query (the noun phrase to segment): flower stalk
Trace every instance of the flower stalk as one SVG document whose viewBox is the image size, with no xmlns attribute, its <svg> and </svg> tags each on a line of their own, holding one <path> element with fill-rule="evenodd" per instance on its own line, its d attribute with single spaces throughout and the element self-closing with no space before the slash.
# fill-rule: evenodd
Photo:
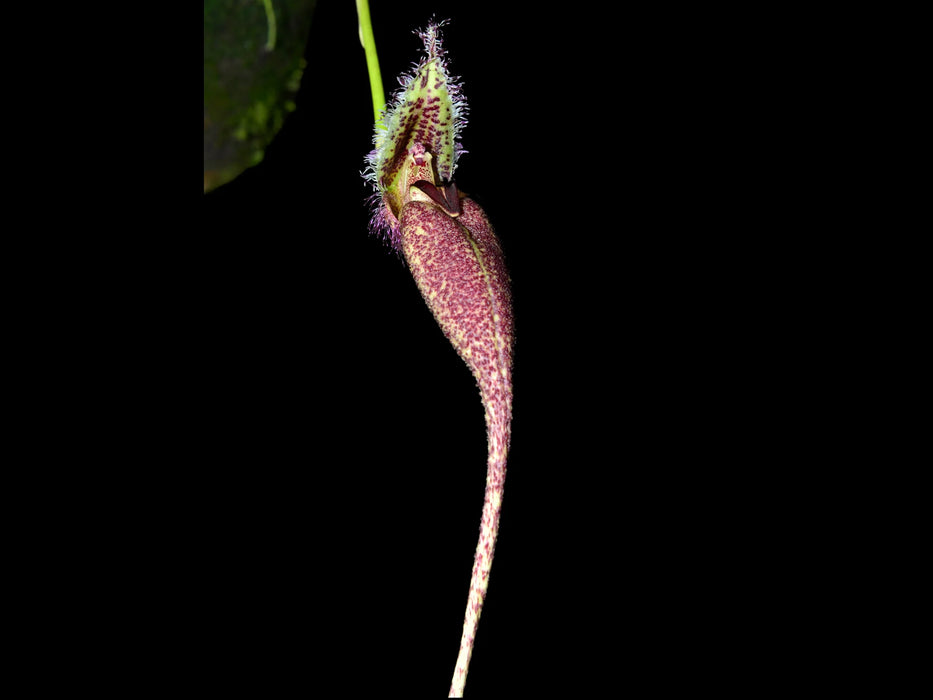
<svg viewBox="0 0 933 700">
<path fill-rule="evenodd" d="M 276 41 L 276 19 L 274 9 L 272 4 L 272 0 L 263 0 L 263 3 L 267 20 L 267 41 L 265 47 L 265 51 L 269 52 L 274 50 Z"/>
<path fill-rule="evenodd" d="M 382 113 L 386 105 L 376 47 L 368 4 L 368 0 L 356 0 L 359 28 L 360 40 L 365 53 L 372 97 L 373 101 L 374 119 L 376 123 L 380 123 Z"/>
</svg>

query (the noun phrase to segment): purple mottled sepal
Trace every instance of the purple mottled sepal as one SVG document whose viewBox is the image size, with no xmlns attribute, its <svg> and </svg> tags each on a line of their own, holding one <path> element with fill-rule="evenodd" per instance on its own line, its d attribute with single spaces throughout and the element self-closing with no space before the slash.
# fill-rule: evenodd
<svg viewBox="0 0 933 700">
<path fill-rule="evenodd" d="M 433 201 L 410 201 L 404 205 L 400 216 L 401 246 L 406 261 L 424 299 L 444 333 L 473 374 L 479 387 L 485 412 L 487 436 L 487 476 L 479 539 L 476 550 L 460 648 L 449 697 L 460 697 L 465 683 L 475 636 L 487 589 L 498 531 L 511 432 L 513 328 L 510 284 L 500 244 L 483 210 L 470 198 L 461 198 L 458 204 L 459 215 L 455 217 Z"/>
<path fill-rule="evenodd" d="M 423 297 L 444 333 L 476 378 L 483 397 L 493 399 L 510 413 L 511 389 L 510 377 L 512 362 L 512 319 L 510 286 L 500 244 L 483 210 L 469 197 L 459 201 L 460 215 L 455 217 L 433 202 L 411 201 L 403 207 L 400 221 L 402 249 L 405 259 Z"/>
</svg>

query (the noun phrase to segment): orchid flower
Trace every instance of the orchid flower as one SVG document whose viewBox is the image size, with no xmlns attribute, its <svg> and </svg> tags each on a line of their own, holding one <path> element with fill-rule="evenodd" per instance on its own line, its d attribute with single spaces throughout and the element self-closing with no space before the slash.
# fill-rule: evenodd
<svg viewBox="0 0 933 700">
<path fill-rule="evenodd" d="M 511 430 L 513 326 L 510 283 L 499 241 L 482 207 L 456 187 L 454 175 L 462 148 L 459 140 L 468 109 L 458 81 L 450 76 L 439 30 L 445 22 L 433 23 L 418 33 L 424 44 L 424 56 L 400 81 L 401 85 L 387 109 L 380 110 L 373 70 L 375 51 L 366 3 L 358 0 L 361 35 L 369 64 L 376 117 L 374 148 L 368 156 L 364 176 L 374 187 L 372 229 L 402 255 L 424 299 L 444 333 L 477 380 L 485 413 L 487 440 L 487 475 L 479 538 L 475 555 L 461 641 L 450 689 L 449 697 L 462 697 L 478 625 L 488 587 L 499 522 Z"/>
</svg>

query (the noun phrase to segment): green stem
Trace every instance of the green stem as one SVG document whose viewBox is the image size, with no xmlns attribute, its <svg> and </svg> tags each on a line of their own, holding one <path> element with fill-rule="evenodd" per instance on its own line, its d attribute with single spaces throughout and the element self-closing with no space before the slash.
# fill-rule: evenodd
<svg viewBox="0 0 933 700">
<path fill-rule="evenodd" d="M 371 23 L 368 0 L 356 0 L 359 23 L 360 39 L 365 52 L 372 96 L 375 122 L 379 124 L 386 104 L 383 89 L 375 42 Z"/>
<path fill-rule="evenodd" d="M 276 38 L 276 20 L 273 6 L 271 0 L 263 0 L 267 21 L 267 40 L 265 50 L 268 52 L 274 49 Z"/>
</svg>

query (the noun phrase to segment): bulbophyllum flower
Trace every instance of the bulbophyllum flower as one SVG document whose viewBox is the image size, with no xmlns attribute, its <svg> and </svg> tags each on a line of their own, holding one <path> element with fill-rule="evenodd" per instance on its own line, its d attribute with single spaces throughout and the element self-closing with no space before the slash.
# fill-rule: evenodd
<svg viewBox="0 0 933 700">
<path fill-rule="evenodd" d="M 449 696 L 462 696 L 478 623 L 487 589 L 498 529 L 511 430 L 513 326 L 510 284 L 499 241 L 481 206 L 458 190 L 453 179 L 459 156 L 464 152 L 458 141 L 467 110 L 458 82 L 449 76 L 438 30 L 442 24 L 433 24 L 420 33 L 426 54 L 410 73 L 399 79 L 402 86 L 377 127 L 365 175 L 374 186 L 372 227 L 402 254 L 424 299 L 444 333 L 477 380 L 485 412 L 487 436 L 487 477 L 479 540 L 476 551 L 461 643 Z"/>
</svg>

